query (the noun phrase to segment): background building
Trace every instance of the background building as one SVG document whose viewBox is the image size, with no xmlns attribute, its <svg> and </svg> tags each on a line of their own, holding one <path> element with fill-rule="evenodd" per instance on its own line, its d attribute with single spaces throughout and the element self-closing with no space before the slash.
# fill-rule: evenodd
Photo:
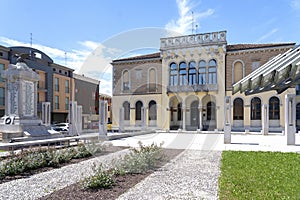
<svg viewBox="0 0 300 200">
<path fill-rule="evenodd" d="M 9 59 L 8 61 L 9 55 L 9 49 L 3 46 L 0 46 L 0 71 L 7 69 L 7 68 L 9 64 Z M 0 117 L 4 115 L 5 115 L 5 81 L 0 75 Z"/>
<path fill-rule="evenodd" d="M 278 95 L 276 91 L 271 91 L 247 96 L 238 93 L 232 96 L 232 85 L 260 67 L 271 59 L 279 54 L 282 54 L 295 46 L 295 43 L 280 43 L 278 44 L 245 44 L 229 45 L 227 46 L 226 65 L 226 95 L 231 96 L 232 104 L 232 118 L 233 122 L 232 126 L 232 130 L 243 130 L 247 129 L 251 131 L 260 131 L 262 128 L 262 105 L 266 104 L 269 105 L 269 131 L 280 131 L 284 130 L 284 125 L 285 121 L 284 114 L 285 103 L 284 98 L 286 93 L 295 93 L 294 87 Z"/>
<path fill-rule="evenodd" d="M 153 54 L 115 60 L 112 62 L 114 75 L 113 84 L 113 124 L 118 126 L 120 107 L 124 107 L 125 126 L 141 126 L 141 109 L 146 109 L 147 126 L 152 126 L 166 130 L 172 129 L 195 130 L 223 130 L 224 118 L 224 96 L 231 96 L 232 102 L 232 110 L 233 130 L 246 130 L 261 131 L 261 108 L 263 104 L 269 105 L 268 111 L 270 131 L 282 131 L 284 126 L 284 94 L 289 93 L 295 93 L 295 89 L 291 88 L 279 95 L 273 91 L 255 95 L 246 96 L 242 94 L 232 95 L 232 85 L 277 55 L 285 52 L 294 47 L 296 43 L 264 44 L 247 44 L 227 45 L 226 31 L 165 38 L 161 38 L 160 52 Z M 156 85 L 154 89 L 150 91 L 152 82 Z M 153 117 L 155 123 L 150 122 Z"/>
<path fill-rule="evenodd" d="M 82 105 L 83 127 L 85 129 L 89 129 L 98 128 L 99 116 L 99 93 L 100 81 L 87 77 L 83 75 L 73 74 L 75 85 L 75 101 L 76 99 L 78 105 Z"/>
<path fill-rule="evenodd" d="M 124 124 L 127 126 L 142 126 L 142 109 L 146 108 L 146 122 L 147 126 L 158 127 L 162 127 L 162 108 L 156 105 L 162 105 L 162 63 L 160 53 L 152 54 L 122 59 L 114 60 L 112 63 L 113 67 L 113 92 L 112 105 L 113 125 L 118 124 L 120 109 L 122 106 L 124 109 Z"/>
</svg>

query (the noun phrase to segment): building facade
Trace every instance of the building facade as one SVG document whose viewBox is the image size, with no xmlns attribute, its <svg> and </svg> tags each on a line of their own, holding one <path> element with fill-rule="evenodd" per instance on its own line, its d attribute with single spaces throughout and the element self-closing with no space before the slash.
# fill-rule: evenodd
<svg viewBox="0 0 300 200">
<path fill-rule="evenodd" d="M 10 51 L 9 56 L 9 62 L 12 64 L 16 64 L 16 54 L 28 54 L 28 57 L 25 61 L 27 65 L 40 75 L 40 79 L 38 83 L 38 101 L 37 108 L 38 116 L 42 117 L 41 116 L 42 106 L 42 102 L 51 102 L 51 119 L 52 123 L 65 122 L 67 121 L 68 111 L 68 102 L 73 100 L 75 98 L 71 95 L 74 93 L 73 88 L 73 72 L 74 70 L 61 65 L 57 64 L 47 55 L 43 52 L 39 50 L 33 48 L 27 47 L 9 47 Z"/>
<path fill-rule="evenodd" d="M 3 46 L 0 46 L 0 71 L 6 70 L 9 64 L 9 59 L 8 61 L 9 55 L 9 49 Z M 0 75 L 0 116 L 6 115 L 5 114 L 5 81 Z"/>
<path fill-rule="evenodd" d="M 82 106 L 83 128 L 84 129 L 89 129 L 98 128 L 99 114 L 99 93 L 100 81 L 87 77 L 83 75 L 74 74 L 73 74 L 75 86 L 75 98 L 77 102 L 77 104 Z"/>
<path fill-rule="evenodd" d="M 160 52 L 153 54 L 115 60 L 112 62 L 113 68 L 113 124 L 118 125 L 120 109 L 123 108 L 124 112 L 123 118 L 126 126 L 141 126 L 142 116 L 145 110 L 146 125 L 165 130 L 224 130 L 224 96 L 230 96 L 232 100 L 232 111 L 233 129 L 243 131 L 247 129 L 255 131 L 261 129 L 261 106 L 265 104 L 269 105 L 270 131 L 281 131 L 284 126 L 284 94 L 289 93 L 295 93 L 295 89 L 291 88 L 279 95 L 274 92 L 267 92 L 262 94 L 246 96 L 242 94 L 232 95 L 232 85 L 277 55 L 285 52 L 294 47 L 295 43 L 269 44 L 249 44 L 227 45 L 226 31 L 165 38 L 160 39 Z M 156 85 L 155 90 L 149 92 L 152 82 Z M 152 123 L 152 118 L 157 120 Z"/>
</svg>

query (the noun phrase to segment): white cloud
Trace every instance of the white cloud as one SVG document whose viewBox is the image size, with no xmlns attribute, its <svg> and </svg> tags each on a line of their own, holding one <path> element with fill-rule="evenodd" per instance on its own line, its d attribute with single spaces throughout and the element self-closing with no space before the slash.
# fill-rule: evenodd
<svg viewBox="0 0 300 200">
<path fill-rule="evenodd" d="M 275 28 L 273 29 L 269 32 L 260 37 L 256 42 L 257 43 L 258 43 L 265 40 L 271 36 L 275 33 L 279 31 L 277 30 L 279 29 Z"/>
<path fill-rule="evenodd" d="M 298 10 L 300 10 L 300 0 L 292 0 L 290 3 L 290 5 L 293 9 Z"/>
<path fill-rule="evenodd" d="M 167 23 L 165 27 L 166 29 L 174 31 L 180 34 L 188 34 L 192 32 L 192 24 L 194 20 L 194 26 L 197 24 L 198 28 L 200 28 L 200 25 L 198 21 L 206 17 L 208 17 L 214 14 L 214 10 L 212 9 L 207 9 L 206 11 L 202 12 L 194 12 L 194 10 L 192 10 L 196 7 L 187 0 L 177 0 L 176 2 L 177 4 L 179 17 L 176 21 L 174 19 Z"/>
<path fill-rule="evenodd" d="M 41 51 L 48 55 L 49 57 L 53 59 L 55 63 L 63 65 L 71 68 L 75 70 L 75 72 L 79 70 L 84 62 L 85 60 L 95 48 L 97 48 L 98 43 L 91 41 L 85 41 L 83 42 L 79 42 L 82 46 L 83 47 L 79 50 L 71 50 L 70 52 L 66 52 L 63 50 L 43 45 L 39 44 L 33 44 L 32 47 Z M 30 43 L 27 43 L 16 40 L 11 39 L 4 37 L 0 37 L 0 44 L 6 46 L 21 46 L 30 47 Z"/>
</svg>

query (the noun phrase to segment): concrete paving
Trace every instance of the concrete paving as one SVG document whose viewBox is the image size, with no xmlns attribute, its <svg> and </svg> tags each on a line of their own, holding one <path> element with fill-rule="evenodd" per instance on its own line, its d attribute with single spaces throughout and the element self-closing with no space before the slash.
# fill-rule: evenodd
<svg viewBox="0 0 300 200">
<path fill-rule="evenodd" d="M 265 136 L 260 134 L 232 134 L 231 139 L 231 144 L 224 144 L 224 135 L 220 133 L 210 133 L 206 134 L 204 133 L 188 132 L 180 133 L 174 132 L 168 133 L 158 132 L 156 133 L 136 136 L 112 140 L 111 143 L 116 146 L 126 146 L 137 147 L 140 140 L 144 145 L 149 145 L 152 143 L 160 144 L 163 143 L 162 147 L 167 148 L 181 149 L 204 150 L 214 150 L 218 151 L 229 150 L 254 151 L 270 151 L 293 152 L 300 152 L 300 135 L 296 133 L 296 145 L 286 145 L 286 136 L 279 134 L 270 134 Z"/>
</svg>

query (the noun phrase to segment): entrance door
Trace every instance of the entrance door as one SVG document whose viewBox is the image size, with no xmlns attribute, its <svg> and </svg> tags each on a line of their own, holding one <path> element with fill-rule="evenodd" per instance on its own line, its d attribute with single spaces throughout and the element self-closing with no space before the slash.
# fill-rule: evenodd
<svg viewBox="0 0 300 200">
<path fill-rule="evenodd" d="M 209 103 L 208 101 L 206 108 L 208 109 L 206 109 L 207 111 L 207 115 L 206 120 L 207 120 L 205 124 L 206 124 L 206 129 L 209 130 L 214 130 L 216 127 L 216 110 L 215 103 L 210 101 Z"/>
<path fill-rule="evenodd" d="M 199 126 L 199 116 L 198 105 L 199 105 L 198 101 L 194 101 L 191 103 L 190 110 L 191 126 L 193 129 L 197 129 Z"/>
</svg>

